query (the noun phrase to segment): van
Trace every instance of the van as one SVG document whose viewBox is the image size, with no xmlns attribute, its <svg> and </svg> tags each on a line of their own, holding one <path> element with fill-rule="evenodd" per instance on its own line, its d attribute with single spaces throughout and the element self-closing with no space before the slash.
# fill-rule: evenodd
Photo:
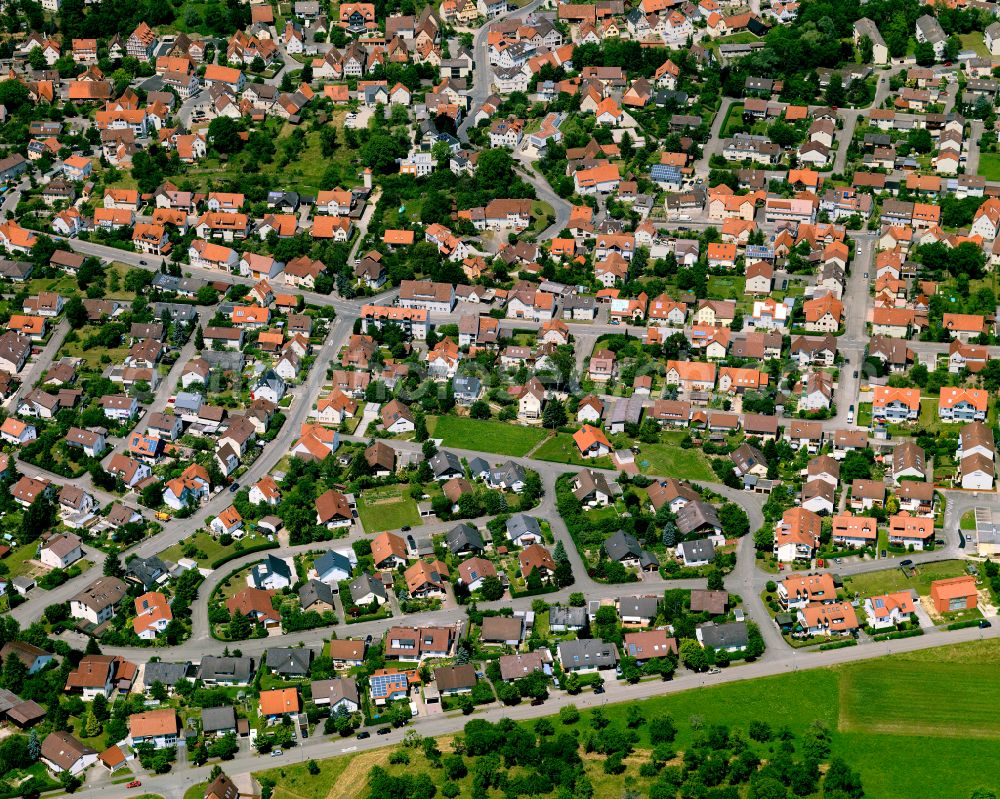
<svg viewBox="0 0 1000 799">
<path fill-rule="evenodd" d="M 847 424 L 853 424 L 855 416 L 854 409 L 854 405 L 850 405 L 847 415 Z"/>
</svg>

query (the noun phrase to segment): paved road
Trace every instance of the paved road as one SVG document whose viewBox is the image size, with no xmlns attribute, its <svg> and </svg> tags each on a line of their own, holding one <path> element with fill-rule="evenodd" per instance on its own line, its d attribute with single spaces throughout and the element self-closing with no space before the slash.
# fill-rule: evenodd
<svg viewBox="0 0 1000 799">
<path fill-rule="evenodd" d="M 371 196 L 359 222 L 358 229 L 358 235 L 348 257 L 348 263 L 353 265 L 359 248 L 367 233 L 370 222 L 381 195 L 381 188 L 376 188 Z"/>
<path fill-rule="evenodd" d="M 694 167 L 696 174 L 706 178 L 710 170 L 710 160 L 712 155 L 721 155 L 723 147 L 723 140 L 721 136 L 722 127 L 727 117 L 730 106 L 738 101 L 734 98 L 723 98 L 719 109 L 712 124 L 708 141 L 702 146 L 702 156 L 695 163 Z"/>
<path fill-rule="evenodd" d="M 557 195 L 548 182 L 535 168 L 531 161 L 521 160 L 518 173 L 535 188 L 537 198 L 548 203 L 553 207 L 555 218 L 552 224 L 538 235 L 538 240 L 547 240 L 557 237 L 568 225 L 572 209 L 572 204 Z"/>
<path fill-rule="evenodd" d="M 979 140 L 984 131 L 984 126 L 982 120 L 971 120 L 970 125 L 970 136 L 966 143 L 968 148 L 967 159 L 965 166 L 965 174 L 973 175 L 978 173 L 978 166 L 980 158 L 980 149 Z"/>
<path fill-rule="evenodd" d="M 467 141 L 468 130 L 472 123 L 472 118 L 492 91 L 492 71 L 489 61 L 487 39 L 492 23 L 513 17 L 521 18 L 526 17 L 544 4 L 545 0 L 533 0 L 522 7 L 497 16 L 491 23 L 480 27 L 474 36 L 472 52 L 474 67 L 469 95 L 469 111 L 458 130 L 458 137 L 463 141 Z"/>
<path fill-rule="evenodd" d="M 584 710 L 613 703 L 632 702 L 693 689 L 787 673 L 828 667 L 895 654 L 904 654 L 939 646 L 1000 637 L 1000 626 L 989 629 L 968 628 L 947 633 L 934 629 L 919 637 L 825 651 L 807 651 L 786 650 L 778 660 L 761 661 L 727 669 L 716 675 L 697 674 L 683 670 L 670 682 L 646 681 L 631 686 L 608 679 L 605 694 L 597 695 L 590 692 L 573 697 L 561 692 L 554 694 L 541 707 L 524 703 L 514 707 L 491 706 L 488 710 L 475 713 L 475 717 L 495 722 L 502 718 L 528 720 L 548 715 L 570 703 Z M 384 736 L 373 736 L 367 740 L 338 739 L 320 735 L 306 740 L 304 745 L 284 750 L 280 757 L 261 757 L 246 753 L 222 765 L 229 774 L 238 774 L 302 762 L 312 758 L 317 760 L 399 744 L 406 728 Z M 191 784 L 207 781 L 212 765 L 185 768 L 182 773 L 142 776 L 142 792 L 180 799 Z M 450 713 L 416 718 L 410 726 L 424 736 L 438 736 L 461 731 L 469 719 L 461 714 Z M 82 789 L 74 795 L 86 799 L 127 799 L 135 793 L 122 786 L 101 785 Z"/>
<path fill-rule="evenodd" d="M 8 408 L 16 409 L 17 405 L 24 395 L 31 391 L 49 369 L 60 349 L 70 329 L 70 325 L 66 319 L 62 318 L 53 329 L 48 341 L 38 355 L 31 359 L 27 365 L 18 376 L 20 386 L 7 401 Z"/>
</svg>

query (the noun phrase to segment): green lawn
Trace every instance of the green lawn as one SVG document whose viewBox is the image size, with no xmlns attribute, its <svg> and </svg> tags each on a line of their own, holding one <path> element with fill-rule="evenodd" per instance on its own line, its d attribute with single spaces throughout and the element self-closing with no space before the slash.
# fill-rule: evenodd
<svg viewBox="0 0 1000 799">
<path fill-rule="evenodd" d="M 290 138 L 295 127 L 287 123 L 271 122 L 268 130 L 272 133 L 278 152 L 271 163 L 259 165 L 261 174 L 280 177 L 283 186 L 301 193 L 312 194 L 330 186 L 321 185 L 327 169 L 334 164 L 339 168 L 339 184 L 349 188 L 360 183 L 358 175 L 360 168 L 355 162 L 359 152 L 344 145 L 344 121 L 347 109 L 339 109 L 332 112 L 329 124 L 338 128 L 338 146 L 331 158 L 322 156 L 319 130 L 306 132 L 304 148 L 284 167 L 279 167 L 283 144 Z M 244 156 L 238 155 L 228 161 L 221 161 L 216 157 L 206 158 L 188 167 L 184 175 L 196 188 L 207 190 L 220 187 L 241 177 L 244 172 Z"/>
<path fill-rule="evenodd" d="M 328 796 L 334 788 L 334 784 L 352 761 L 352 758 L 341 757 L 317 762 L 320 768 L 319 773 L 315 775 L 309 773 L 308 764 L 300 763 L 255 773 L 258 780 L 262 777 L 272 780 L 275 784 L 273 799 L 303 799 L 303 797 L 314 797 L 321 799 Z"/>
<path fill-rule="evenodd" d="M 409 485 L 396 485 L 364 491 L 358 500 L 358 510 L 360 519 L 366 533 L 378 532 L 397 529 L 407 525 L 416 526 L 421 524 L 416 501 L 409 496 Z"/>
<path fill-rule="evenodd" d="M 534 459 L 552 461 L 579 466 L 589 466 L 595 468 L 608 469 L 613 468 L 610 456 L 606 456 L 598 458 L 584 458 L 580 456 L 579 450 L 575 443 L 571 434 L 565 433 L 559 433 L 544 442 L 533 454 Z"/>
<path fill-rule="evenodd" d="M 9 576 L 12 578 L 27 574 L 39 574 L 45 570 L 32 564 L 28 562 L 35 558 L 38 546 L 38 541 L 18 547 L 15 547 L 4 561 L 9 570 Z"/>
<path fill-rule="evenodd" d="M 940 419 L 938 411 L 939 401 L 937 397 L 922 397 L 921 402 L 920 415 L 918 421 L 918 430 L 941 434 L 949 432 L 956 432 L 961 426 L 960 424 L 947 422 Z"/>
<path fill-rule="evenodd" d="M 975 512 L 974 510 L 969 510 L 962 514 L 960 522 L 960 529 L 965 530 L 972 531 L 976 529 Z"/>
<path fill-rule="evenodd" d="M 207 566 L 222 557 L 241 549 L 245 549 L 267 542 L 265 536 L 252 533 L 248 534 L 239 542 L 234 542 L 227 546 L 223 546 L 216 537 L 203 530 L 166 549 L 159 553 L 159 557 L 176 563 L 182 557 L 193 557 L 202 566 Z M 196 550 L 193 555 L 184 553 Z"/>
<path fill-rule="evenodd" d="M 77 340 L 64 342 L 58 353 L 58 357 L 82 358 L 91 370 L 101 370 L 109 364 L 115 364 L 123 362 L 129 351 L 129 347 L 124 344 L 114 348 L 93 347 L 85 350 L 83 344 L 87 338 L 96 334 L 101 326 L 88 324 L 76 331 L 70 331 L 76 334 Z M 109 360 L 105 359 L 102 364 L 102 356 L 108 356 Z"/>
<path fill-rule="evenodd" d="M 429 417 L 427 421 L 428 431 L 433 438 L 442 439 L 442 446 L 474 450 L 518 457 L 525 455 L 548 435 L 542 428 L 527 427 L 518 424 L 453 416 Z"/>
<path fill-rule="evenodd" d="M 917 575 L 908 579 L 900 568 L 894 568 L 846 577 L 844 583 L 848 594 L 853 595 L 855 591 L 863 597 L 915 588 L 921 596 L 928 595 L 930 591 L 930 583 L 935 580 L 959 576 L 966 573 L 965 562 L 957 560 L 948 560 L 917 565 Z"/>
<path fill-rule="evenodd" d="M 711 275 L 708 280 L 708 297 L 716 299 L 744 299 L 746 278 L 744 276 L 734 275 Z"/>
<path fill-rule="evenodd" d="M 977 173 L 989 181 L 993 181 L 1000 180 L 1000 154 L 996 153 L 981 152 Z"/>
<path fill-rule="evenodd" d="M 974 51 L 977 56 L 985 57 L 989 58 L 991 54 L 986 47 L 983 34 L 980 32 L 975 31 L 959 35 L 961 42 L 961 49 Z"/>
<path fill-rule="evenodd" d="M 641 444 L 640 452 L 636 457 L 636 463 L 642 473 L 657 476 L 712 481 L 716 480 L 715 474 L 701 450 L 696 448 L 682 449 L 676 441 L 669 440 L 656 444 Z M 683 433 L 677 433 L 676 438 L 682 437 Z M 668 438 L 669 434 L 660 437 Z"/>
<path fill-rule="evenodd" d="M 877 660 L 846 668 L 841 693 L 840 728 L 846 731 L 871 733 L 880 732 L 942 737 L 981 738 L 1000 738 L 1000 718 L 995 711 L 995 696 L 997 689 L 994 665 L 983 663 L 921 663 L 920 668 L 888 669 Z M 926 688 L 931 685 L 948 686 L 948 701 L 942 702 L 941 697 Z"/>
<path fill-rule="evenodd" d="M 729 106 L 726 118 L 723 123 L 721 131 L 722 136 L 730 135 L 734 127 L 743 125 L 743 121 L 744 103 L 734 103 Z"/>
<path fill-rule="evenodd" d="M 799 735 L 818 722 L 829 731 L 832 756 L 841 758 L 861 774 L 865 799 L 963 799 L 980 787 L 1000 792 L 1000 773 L 991 766 L 1000 732 L 1000 719 L 994 710 L 1000 698 L 1000 681 L 995 679 L 995 665 L 1000 655 L 1000 640 L 990 639 L 825 669 L 789 672 L 782 675 L 658 696 L 642 701 L 604 705 L 599 709 L 615 728 L 623 729 L 628 707 L 638 707 L 647 721 L 670 715 L 679 731 L 673 746 L 681 756 L 704 727 L 719 725 L 745 732 L 750 721 L 765 720 L 776 731 L 786 726 Z M 366 775 L 374 764 L 388 769 L 389 747 L 319 762 L 320 773 L 312 777 L 304 763 L 256 773 L 275 782 L 275 799 L 302 799 L 313 796 L 334 799 L 360 799 L 368 795 Z M 624 775 L 604 775 L 600 758 L 585 758 L 584 765 L 598 797 L 624 795 L 634 789 L 637 796 L 646 796 L 649 780 L 637 774 L 650 748 L 648 722 L 637 727 L 636 755 L 627 758 Z M 392 772 L 428 773 L 437 785 L 443 780 L 441 771 L 430 768 L 419 748 L 409 749 L 410 765 L 391 767 Z M 552 717 L 556 732 L 589 733 L 591 711 L 584 711 L 579 722 L 568 728 Z M 470 775 L 457 780 L 461 796 L 468 795 Z M 448 753 L 451 736 L 439 739 L 439 748 Z"/>
</svg>

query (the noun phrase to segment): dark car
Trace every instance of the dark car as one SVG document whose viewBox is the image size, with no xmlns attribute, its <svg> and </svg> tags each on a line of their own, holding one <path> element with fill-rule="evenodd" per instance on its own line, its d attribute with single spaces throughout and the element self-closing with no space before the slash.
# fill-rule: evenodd
<svg viewBox="0 0 1000 799">
<path fill-rule="evenodd" d="M 386 735 L 391 732 L 391 728 L 387 726 L 378 729 L 377 732 L 378 735 Z"/>
<path fill-rule="evenodd" d="M 605 689 L 603 686 L 599 685 L 594 688 L 594 693 L 597 694 L 603 694 L 605 693 Z"/>
<path fill-rule="evenodd" d="M 366 731 L 362 731 L 357 734 L 356 738 L 359 740 L 362 740 L 370 738 L 370 732 Z"/>
<path fill-rule="evenodd" d="M 234 493 L 238 491 L 240 487 L 240 483 L 238 482 L 233 482 L 229 487 L 229 489 L 230 493 Z"/>
<path fill-rule="evenodd" d="M 143 260 L 140 260 L 139 263 L 142 266 L 148 266 L 147 261 Z"/>
<path fill-rule="evenodd" d="M 859 372 L 860 371 L 856 370 L 853 372 L 853 376 L 855 379 L 859 377 Z"/>
<path fill-rule="evenodd" d="M 978 626 L 981 630 L 982 629 L 990 628 L 992 626 L 990 621 L 986 619 L 980 619 Z"/>
<path fill-rule="evenodd" d="M 406 525 L 406 526 L 401 527 L 401 532 L 407 532 L 411 530 L 412 529 L 410 525 Z"/>
<path fill-rule="evenodd" d="M 913 565 L 913 561 L 910 559 L 905 559 L 900 562 L 900 566 L 905 567 L 909 567 Z"/>
</svg>

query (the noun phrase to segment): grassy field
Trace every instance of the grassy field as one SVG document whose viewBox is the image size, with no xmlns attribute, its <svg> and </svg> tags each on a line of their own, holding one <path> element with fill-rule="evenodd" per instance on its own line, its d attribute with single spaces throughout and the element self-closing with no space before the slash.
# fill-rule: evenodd
<svg viewBox="0 0 1000 799">
<path fill-rule="evenodd" d="M 195 558 L 201 566 L 208 566 L 216 560 L 237 550 L 235 542 L 227 546 L 221 545 L 218 539 L 205 531 L 200 531 L 195 534 L 159 553 L 159 557 L 176 563 L 180 558 L 187 557 L 184 553 L 187 547 L 192 546 L 197 550 Z M 240 543 L 240 548 L 245 549 L 266 542 L 266 536 L 251 533 L 245 536 Z"/>
<path fill-rule="evenodd" d="M 943 797 L 967 797 L 979 786 L 1000 791 L 1000 775 L 990 767 L 1000 733 L 1000 721 L 992 711 L 1000 694 L 1000 678 L 994 667 L 1000 652 L 1000 641 L 988 640 L 895 656 L 836 668 L 805 671 L 657 697 L 635 703 L 648 721 L 662 714 L 672 716 L 680 732 L 674 747 L 682 754 L 697 734 L 690 723 L 696 719 L 701 727 L 718 724 L 745 730 L 750 721 L 764 719 L 776 730 L 786 726 L 799 734 L 818 721 L 830 731 L 833 756 L 842 758 L 861 773 L 866 799 L 939 799 Z M 373 765 L 392 771 L 428 772 L 437 785 L 444 779 L 440 771 L 429 768 L 420 749 L 411 749 L 409 766 L 389 766 L 390 746 L 357 755 L 320 762 L 321 774 L 308 778 L 303 764 L 256 774 L 277 781 L 276 799 L 320 798 L 357 799 L 367 796 L 366 776 Z M 626 759 L 626 772 L 619 776 L 604 775 L 600 759 L 584 758 L 584 766 L 598 796 L 645 795 L 650 781 L 637 773 L 650 748 L 648 724 L 639 727 L 635 754 Z M 614 726 L 623 727 L 628 703 L 605 705 L 601 710 Z M 586 711 L 574 728 L 565 728 L 555 719 L 556 730 L 590 730 Z M 457 781 L 461 796 L 469 796 L 469 776 Z M 438 739 L 438 748 L 450 752 L 451 738 Z M 935 687 L 947 685 L 947 702 Z M 304 778 L 310 780 L 310 789 L 302 790 Z"/>
<path fill-rule="evenodd" d="M 607 456 L 598 458 L 582 458 L 571 434 L 565 433 L 559 433 L 544 442 L 531 456 L 536 459 L 559 462 L 579 466 L 588 466 L 606 469 L 613 468 L 611 458 Z"/>
<path fill-rule="evenodd" d="M 710 298 L 721 299 L 744 299 L 746 278 L 742 276 L 736 275 L 729 276 L 717 275 L 711 275 L 708 280 L 708 294 Z"/>
<path fill-rule="evenodd" d="M 362 493 L 358 501 L 358 511 L 365 532 L 370 533 L 396 529 L 406 525 L 416 526 L 421 524 L 416 501 L 409 496 L 407 484 L 367 490 Z"/>
<path fill-rule="evenodd" d="M 344 145 L 343 127 L 347 109 L 339 109 L 331 113 L 330 124 L 338 128 L 339 145 L 331 158 L 324 158 L 321 151 L 319 131 L 311 130 L 306 133 L 304 149 L 285 167 L 278 167 L 283 144 L 291 135 L 295 127 L 285 122 L 279 129 L 275 124 L 272 129 L 277 131 L 274 140 L 279 152 L 270 164 L 261 164 L 261 172 L 265 174 L 280 174 L 283 186 L 301 193 L 314 194 L 322 189 L 331 187 L 321 185 L 324 174 L 331 165 L 339 166 L 339 183 L 348 188 L 359 184 L 359 168 L 353 163 L 359 152 Z M 185 175 L 198 189 L 209 190 L 239 179 L 243 173 L 242 157 L 238 156 L 228 161 L 221 161 L 216 157 L 206 158 L 190 166 Z"/>
<path fill-rule="evenodd" d="M 321 771 L 315 775 L 309 773 L 307 763 L 301 763 L 254 773 L 257 779 L 267 779 L 274 783 L 273 799 L 347 799 L 361 795 L 364 788 L 368 771 L 373 765 L 382 765 L 387 761 L 390 748 L 384 748 L 375 751 L 339 758 L 316 761 Z"/>
<path fill-rule="evenodd" d="M 964 798 L 980 787 L 1000 791 L 1000 773 L 990 766 L 1000 734 L 1000 720 L 993 710 L 1000 699 L 1000 683 L 994 677 L 1000 641 L 993 639 L 887 657 L 836 668 L 800 672 L 666 695 L 638 702 L 604 705 L 601 712 L 617 727 L 623 727 L 629 704 L 638 706 L 647 720 L 665 713 L 674 719 L 679 731 L 675 747 L 682 754 L 697 734 L 690 723 L 697 718 L 700 727 L 718 724 L 745 730 L 750 721 L 767 720 L 775 731 L 785 726 L 799 734 L 818 721 L 830 731 L 832 752 L 861 772 L 865 799 L 917 799 Z M 440 770 L 429 769 L 420 748 L 408 750 L 411 760 L 409 766 L 389 766 L 391 746 L 356 755 L 320 762 L 321 774 L 311 778 L 304 764 L 257 773 L 276 781 L 275 799 L 301 799 L 305 796 L 330 799 L 361 799 L 367 795 L 366 774 L 377 764 L 395 773 L 426 771 L 439 786 L 444 778 Z M 604 775 L 600 759 L 583 759 L 597 796 L 646 795 L 649 781 L 637 773 L 650 748 L 647 723 L 637 730 L 636 754 L 626 759 L 626 771 L 620 776 Z M 557 730 L 590 730 L 587 711 L 572 729 L 553 719 Z M 468 777 L 456 781 L 463 797 L 469 795 Z M 437 746 L 449 753 L 451 738 L 440 738 Z"/>
<path fill-rule="evenodd" d="M 981 152 L 977 173 L 989 181 L 1000 180 L 1000 154 L 996 153 Z"/>
<path fill-rule="evenodd" d="M 9 578 L 28 574 L 37 576 L 47 571 L 40 566 L 30 563 L 36 556 L 38 543 L 34 542 L 14 548 L 4 561 L 9 570 Z"/>
<path fill-rule="evenodd" d="M 529 451 L 546 437 L 547 432 L 540 428 L 527 427 L 514 423 L 508 423 L 490 420 L 477 420 L 464 417 L 444 416 L 442 417 L 428 417 L 427 422 L 428 431 L 433 438 L 442 439 L 442 446 L 463 449 L 471 449 L 518 457 L 526 455 Z"/>
<path fill-rule="evenodd" d="M 951 431 L 956 431 L 961 426 L 956 423 L 945 422 L 939 418 L 938 405 L 939 405 L 938 398 L 934 397 L 921 397 L 920 414 L 918 420 L 918 429 L 932 433 L 937 433 L 939 434 Z"/>
<path fill-rule="evenodd" d="M 640 452 L 636 457 L 636 462 L 640 470 L 645 474 L 666 477 L 689 479 L 716 480 L 715 475 L 704 454 L 698 448 L 682 449 L 676 439 L 683 437 L 683 433 L 661 435 L 661 439 L 668 439 L 656 444 L 642 444 Z M 670 440 L 672 435 L 675 440 Z"/>
<path fill-rule="evenodd" d="M 887 669 L 876 662 L 869 662 L 846 669 L 841 680 L 840 728 L 845 731 L 872 733 L 878 732 L 928 736 L 994 739 L 1000 738 L 1000 719 L 994 711 L 993 704 L 997 688 L 994 680 L 995 667 L 985 663 L 922 663 L 919 668 Z M 950 688 L 948 701 L 944 702 L 933 692 L 925 689 L 930 685 L 946 685 Z"/>
<path fill-rule="evenodd" d="M 129 347 L 125 345 L 113 348 L 94 347 L 84 350 L 83 343 L 87 338 L 96 334 L 100 330 L 100 325 L 86 325 L 75 332 L 77 337 L 76 341 L 65 342 L 58 352 L 59 357 L 82 358 L 89 368 L 93 370 L 100 370 L 109 363 L 122 363 L 129 351 Z M 102 358 L 106 354 L 111 361 L 106 360 L 102 364 Z"/>
<path fill-rule="evenodd" d="M 982 32 L 973 31 L 968 33 L 959 35 L 962 50 L 971 50 L 975 52 L 977 56 L 990 58 L 990 53 L 986 47 Z"/>
<path fill-rule="evenodd" d="M 844 583 L 845 589 L 850 594 L 857 592 L 863 597 L 915 588 L 920 596 L 929 595 L 931 581 L 958 576 L 966 573 L 964 561 L 950 560 L 917 565 L 917 575 L 908 579 L 900 568 L 894 568 L 846 577 Z"/>
<path fill-rule="evenodd" d="M 64 295 L 79 292 L 78 283 L 75 276 L 62 273 L 55 277 L 31 279 L 25 285 L 26 291 L 31 295 L 44 291 L 53 291 Z M 119 279 L 119 291 L 109 292 L 102 298 L 126 300 L 130 302 L 134 299 L 134 292 L 127 291 L 120 287 L 124 282 L 124 277 L 130 268 L 124 264 L 114 261 L 107 269 L 106 273 L 116 272 Z"/>
</svg>

